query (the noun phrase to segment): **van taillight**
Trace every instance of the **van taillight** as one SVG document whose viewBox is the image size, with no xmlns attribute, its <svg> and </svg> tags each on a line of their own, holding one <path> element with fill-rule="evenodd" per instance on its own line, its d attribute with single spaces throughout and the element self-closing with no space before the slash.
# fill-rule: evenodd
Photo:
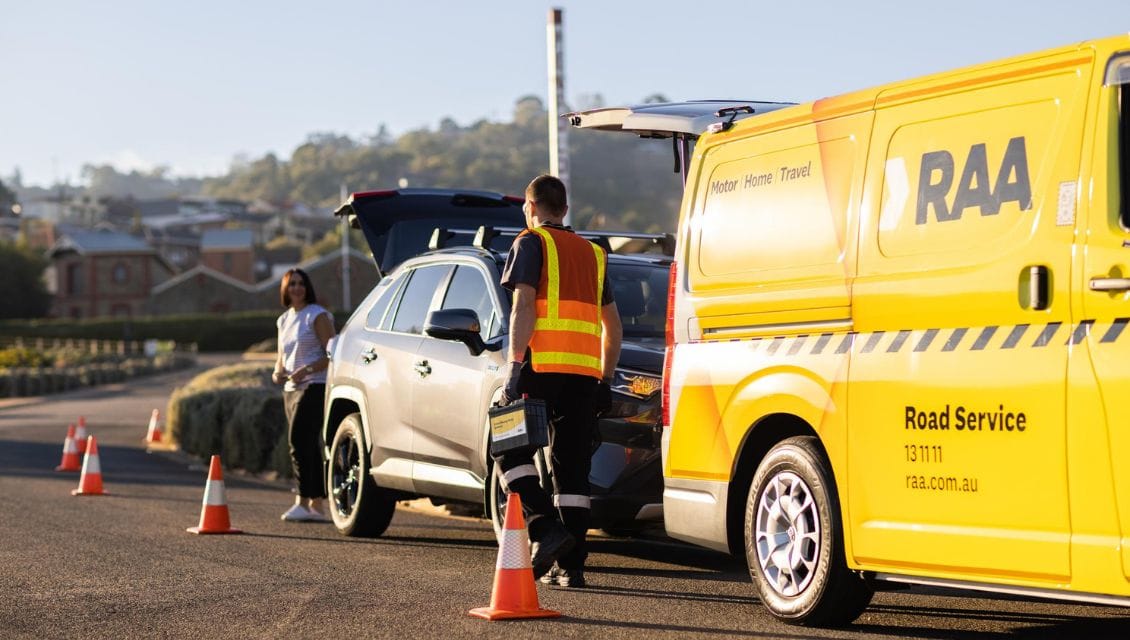
<svg viewBox="0 0 1130 640">
<path fill-rule="evenodd" d="M 665 351 L 662 378 L 662 423 L 664 427 L 669 427 L 671 423 L 670 417 L 670 381 L 673 362 L 675 338 L 674 333 L 675 291 L 677 284 L 677 263 L 673 262 L 669 274 L 669 285 L 667 297 L 665 332 Z"/>
</svg>

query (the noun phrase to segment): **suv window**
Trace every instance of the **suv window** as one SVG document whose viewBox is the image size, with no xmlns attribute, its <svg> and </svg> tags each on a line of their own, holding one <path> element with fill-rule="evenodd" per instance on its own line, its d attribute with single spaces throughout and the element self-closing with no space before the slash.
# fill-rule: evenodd
<svg viewBox="0 0 1130 640">
<path fill-rule="evenodd" d="M 399 301 L 392 324 L 392 331 L 406 333 L 421 334 L 426 316 L 438 288 L 450 272 L 450 265 L 432 265 L 414 269 L 409 275 L 409 280 Z"/>
<path fill-rule="evenodd" d="M 396 283 L 396 286 L 392 286 L 391 277 L 385 276 L 378 284 L 374 292 L 375 302 L 372 306 L 367 314 L 365 324 L 366 328 L 374 330 L 379 328 L 392 299 L 394 298 L 395 292 L 403 281 L 402 279 Z"/>
<path fill-rule="evenodd" d="M 480 321 L 480 334 L 484 340 L 491 336 L 495 323 L 496 316 L 486 280 L 480 270 L 468 265 L 458 265 L 450 283 L 441 308 L 446 309 L 465 308 L 475 311 Z"/>
</svg>

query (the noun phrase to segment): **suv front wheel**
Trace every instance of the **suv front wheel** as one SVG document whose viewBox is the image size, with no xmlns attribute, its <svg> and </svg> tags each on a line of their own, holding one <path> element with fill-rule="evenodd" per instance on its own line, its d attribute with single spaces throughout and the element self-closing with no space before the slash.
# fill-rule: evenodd
<svg viewBox="0 0 1130 640">
<path fill-rule="evenodd" d="M 379 487 L 369 472 L 369 458 L 364 446 L 362 425 L 360 414 L 354 413 L 345 417 L 340 424 L 333 439 L 327 471 L 327 484 L 331 516 L 338 531 L 347 536 L 358 537 L 378 537 L 387 529 L 395 509 L 395 498 L 389 490 Z"/>
</svg>

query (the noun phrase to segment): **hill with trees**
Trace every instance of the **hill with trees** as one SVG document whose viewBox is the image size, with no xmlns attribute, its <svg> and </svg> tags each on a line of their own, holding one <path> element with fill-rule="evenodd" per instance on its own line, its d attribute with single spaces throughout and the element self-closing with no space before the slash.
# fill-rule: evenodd
<svg viewBox="0 0 1130 640">
<path fill-rule="evenodd" d="M 339 204 L 340 184 L 354 191 L 394 188 L 399 186 L 484 189 L 520 195 L 531 177 L 548 170 L 547 112 L 539 98 L 528 96 L 517 100 L 511 123 L 480 120 L 464 127 L 447 118 L 434 130 L 420 129 L 393 138 L 383 129 L 363 140 L 329 133 L 313 134 L 286 159 L 271 154 L 235 162 L 227 175 L 202 179 L 201 192 L 208 196 L 246 200 L 259 199 L 280 204 L 303 203 L 310 207 L 330 209 Z M 631 136 L 579 130 L 569 130 L 571 207 L 574 225 L 585 228 L 614 228 L 656 232 L 674 230 L 682 190 L 669 141 L 642 141 Z"/>
</svg>

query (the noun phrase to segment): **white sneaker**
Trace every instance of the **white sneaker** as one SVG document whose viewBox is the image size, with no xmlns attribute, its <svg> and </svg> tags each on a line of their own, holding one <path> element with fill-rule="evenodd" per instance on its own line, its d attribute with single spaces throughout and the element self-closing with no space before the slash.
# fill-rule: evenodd
<svg viewBox="0 0 1130 640">
<path fill-rule="evenodd" d="M 281 515 L 281 519 L 285 521 L 299 522 L 309 520 L 311 512 L 304 506 L 299 504 L 295 504 L 283 514 Z"/>
<path fill-rule="evenodd" d="M 318 511 L 311 509 L 307 509 L 307 516 L 306 521 L 313 522 L 330 522 L 330 519 L 324 514 Z"/>
</svg>

